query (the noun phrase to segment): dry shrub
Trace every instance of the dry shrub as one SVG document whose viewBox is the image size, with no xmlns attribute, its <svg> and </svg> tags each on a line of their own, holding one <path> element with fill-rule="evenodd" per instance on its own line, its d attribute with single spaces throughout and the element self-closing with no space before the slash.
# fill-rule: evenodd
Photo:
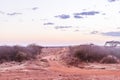
<svg viewBox="0 0 120 80">
<path fill-rule="evenodd" d="M 105 63 L 117 63 L 119 62 L 120 50 L 116 48 L 105 47 L 101 46 L 91 45 L 82 45 L 78 46 L 75 46 L 69 47 L 69 52 L 61 56 L 61 59 L 69 65 L 76 66 L 78 66 L 80 63 L 85 62 L 89 62 L 91 63 L 96 62 L 100 63 L 98 62 Z M 113 57 L 111 57 L 107 55 L 111 55 Z"/>
<path fill-rule="evenodd" d="M 13 47 L 7 46 L 0 46 L 0 63 L 2 63 L 7 61 L 11 61 L 15 58 L 12 57 L 14 56 L 16 52 Z"/>
<path fill-rule="evenodd" d="M 109 55 L 105 57 L 99 62 L 102 63 L 119 63 L 119 59 L 117 57 L 110 55 Z"/>
<path fill-rule="evenodd" d="M 81 61 L 86 62 L 98 62 L 109 53 L 101 47 L 92 45 L 81 45 L 76 47 L 71 48 L 71 50 L 70 54 L 76 58 L 77 58 Z M 101 51 L 102 51 L 102 52 L 101 53 Z"/>
<path fill-rule="evenodd" d="M 32 44 L 30 45 L 29 45 L 26 47 L 18 46 L 14 46 L 14 47 L 16 50 L 17 51 L 16 56 L 17 56 L 21 58 L 23 57 L 23 60 L 36 59 L 36 56 L 40 54 L 41 52 L 42 47 L 34 44 L 35 45 Z M 16 57 L 15 58 L 16 60 Z"/>
<path fill-rule="evenodd" d="M 0 63 L 12 61 L 16 61 L 20 62 L 24 60 L 35 59 L 37 55 L 39 55 L 41 52 L 42 47 L 37 45 L 30 45 L 26 47 L 18 46 L 0 46 Z"/>
<path fill-rule="evenodd" d="M 27 46 L 26 49 L 28 49 L 33 55 L 37 55 L 41 53 L 41 49 L 44 47 L 34 44 L 31 44 Z"/>
<path fill-rule="evenodd" d="M 26 53 L 19 51 L 15 56 L 15 61 L 20 62 L 21 62 L 25 60 L 29 60 L 30 58 L 30 56 Z"/>
</svg>

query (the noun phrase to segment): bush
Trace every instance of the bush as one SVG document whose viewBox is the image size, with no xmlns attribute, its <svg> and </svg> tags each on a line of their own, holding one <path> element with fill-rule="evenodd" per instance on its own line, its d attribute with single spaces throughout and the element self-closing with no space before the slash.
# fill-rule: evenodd
<svg viewBox="0 0 120 80">
<path fill-rule="evenodd" d="M 0 63 L 2 63 L 7 61 L 11 61 L 15 58 L 12 57 L 14 56 L 16 52 L 14 48 L 9 46 L 0 46 Z"/>
<path fill-rule="evenodd" d="M 105 63 L 119 63 L 120 55 L 120 49 L 118 48 L 114 48 L 101 46 L 91 45 L 79 45 L 81 46 L 77 46 L 69 47 L 69 52 L 61 56 L 61 59 L 65 61 L 63 62 L 66 62 L 66 64 L 74 66 L 78 65 L 83 62 L 88 62 L 92 63 L 90 62 L 94 63 L 92 62 Z"/>
<path fill-rule="evenodd" d="M 117 57 L 110 55 L 109 55 L 105 57 L 99 62 L 102 63 L 119 63 L 119 59 Z"/>
<path fill-rule="evenodd" d="M 25 60 L 29 60 L 30 58 L 30 56 L 26 53 L 19 51 L 15 56 L 15 61 L 20 62 L 21 62 Z"/>
<path fill-rule="evenodd" d="M 42 47 L 40 46 L 34 45 L 30 45 L 26 47 L 18 46 L 12 46 L 14 47 L 10 46 L 0 46 L 0 63 L 2 63 L 8 61 L 6 62 L 12 61 L 16 61 L 20 62 L 24 60 L 35 59 L 37 55 L 41 53 L 41 51 Z"/>
<path fill-rule="evenodd" d="M 29 50 L 30 54 L 31 52 L 33 56 L 35 55 L 39 55 L 41 52 L 41 50 L 43 47 L 33 44 L 31 44 L 27 46 L 26 49 Z"/>
<path fill-rule="evenodd" d="M 81 61 L 86 62 L 99 62 L 102 58 L 106 56 L 108 52 L 102 48 L 101 47 L 92 45 L 93 46 L 89 45 L 80 45 L 82 46 L 74 47 L 72 48 L 70 54 L 77 58 Z M 101 53 L 101 51 L 102 51 L 102 52 Z"/>
</svg>

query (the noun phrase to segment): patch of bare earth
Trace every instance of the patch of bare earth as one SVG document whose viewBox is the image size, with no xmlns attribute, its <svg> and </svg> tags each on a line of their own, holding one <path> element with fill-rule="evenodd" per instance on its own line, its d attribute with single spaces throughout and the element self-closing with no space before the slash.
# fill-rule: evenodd
<svg viewBox="0 0 120 80">
<path fill-rule="evenodd" d="M 107 64 L 89 63 L 83 63 L 78 66 L 80 67 L 68 66 L 64 65 L 62 61 L 61 63 L 60 56 L 63 54 L 67 52 L 68 52 L 68 48 L 43 48 L 42 51 L 40 58 L 39 58 L 36 60 L 27 61 L 19 63 L 15 62 L 8 62 L 0 64 L 0 80 L 120 80 L 120 64 Z"/>
</svg>

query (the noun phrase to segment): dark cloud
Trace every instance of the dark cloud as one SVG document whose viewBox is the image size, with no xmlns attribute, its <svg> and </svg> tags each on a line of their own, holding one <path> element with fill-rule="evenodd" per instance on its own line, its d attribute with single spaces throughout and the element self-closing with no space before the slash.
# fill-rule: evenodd
<svg viewBox="0 0 120 80">
<path fill-rule="evenodd" d="M 91 11 L 87 12 L 83 12 L 79 14 L 81 15 L 92 15 L 99 14 L 99 12 L 95 11 Z"/>
<path fill-rule="evenodd" d="M 101 33 L 102 35 L 109 36 L 113 36 L 120 37 L 120 31 L 116 32 L 109 32 Z"/>
<path fill-rule="evenodd" d="M 93 31 L 89 34 L 96 34 L 100 32 L 97 31 Z"/>
<path fill-rule="evenodd" d="M 40 8 L 37 7 L 33 7 L 32 10 L 36 10 Z"/>
<path fill-rule="evenodd" d="M 44 23 L 43 25 L 54 25 L 54 23 L 50 22 L 46 22 L 48 23 Z"/>
<path fill-rule="evenodd" d="M 78 15 L 74 15 L 74 18 L 78 19 L 83 18 L 82 16 Z"/>
<path fill-rule="evenodd" d="M 70 15 L 63 14 L 61 15 L 54 16 L 57 18 L 66 19 L 70 18 Z"/>
<path fill-rule="evenodd" d="M 56 26 L 55 29 L 62 29 L 71 28 L 73 26 Z"/>
<path fill-rule="evenodd" d="M 74 13 L 74 15 L 82 15 L 79 13 Z"/>
<path fill-rule="evenodd" d="M 117 0 L 108 0 L 108 2 L 115 2 Z"/>
<path fill-rule="evenodd" d="M 23 13 L 12 12 L 14 13 L 7 13 L 7 15 L 11 16 L 20 15 Z"/>
<path fill-rule="evenodd" d="M 76 15 L 95 15 L 101 13 L 97 11 L 89 11 L 87 12 L 75 13 L 73 14 Z"/>
</svg>

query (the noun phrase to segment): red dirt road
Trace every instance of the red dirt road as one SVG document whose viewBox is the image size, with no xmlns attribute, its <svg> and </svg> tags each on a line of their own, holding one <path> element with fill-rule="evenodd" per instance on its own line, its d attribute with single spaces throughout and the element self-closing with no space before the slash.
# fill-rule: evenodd
<svg viewBox="0 0 120 80">
<path fill-rule="evenodd" d="M 28 62 L 23 66 L 25 67 L 21 66 L 24 64 L 20 64 L 19 66 L 21 67 L 17 67 L 18 65 L 18 64 L 16 65 L 10 66 L 14 68 L 10 68 L 3 70 L 0 71 L 0 80 L 120 80 L 120 71 L 118 70 L 114 70 L 98 69 L 89 69 L 91 68 L 86 69 L 82 69 L 74 67 L 67 67 L 63 65 L 56 61 L 53 61 L 49 62 L 49 66 L 45 66 L 47 64 L 44 64 L 44 65 L 40 62 L 38 61 L 34 61 L 32 62 Z M 42 65 L 39 65 L 38 63 L 42 64 Z"/>
</svg>

